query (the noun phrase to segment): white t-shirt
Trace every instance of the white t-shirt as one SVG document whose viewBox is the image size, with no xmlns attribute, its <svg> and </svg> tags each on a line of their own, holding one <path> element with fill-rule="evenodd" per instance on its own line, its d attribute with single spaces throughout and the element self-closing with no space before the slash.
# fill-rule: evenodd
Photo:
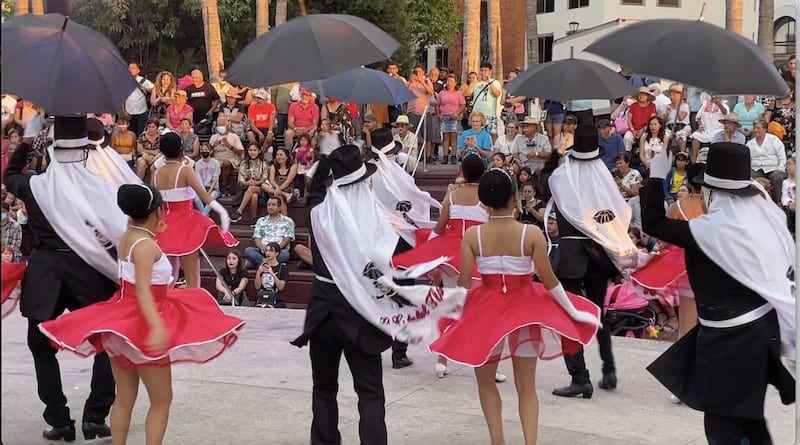
<svg viewBox="0 0 800 445">
<path fill-rule="evenodd" d="M 133 90 L 126 100 L 124 106 L 126 112 L 130 115 L 140 115 L 147 112 L 147 102 L 149 98 L 143 93 L 139 87 Z M 149 92 L 154 86 L 154 84 L 141 76 L 136 76 L 135 80 L 140 86 L 140 87 Z"/>
<path fill-rule="evenodd" d="M 13 96 L 7 95 L 2 96 L 2 125 L 5 126 L 8 122 L 13 121 L 16 107 L 17 101 Z"/>
<path fill-rule="evenodd" d="M 473 88 L 473 94 L 472 103 L 474 104 L 473 111 L 480 111 L 487 117 L 497 117 L 497 105 L 499 97 L 493 94 L 491 86 L 487 87 L 489 82 L 485 81 L 478 81 Z M 492 79 L 491 81 L 498 90 L 502 91 L 502 86 L 499 81 Z"/>
<path fill-rule="evenodd" d="M 677 123 L 689 125 L 690 121 L 690 109 L 688 103 L 682 102 L 679 106 L 679 110 L 671 109 L 670 113 L 667 120 L 664 124 Z M 684 118 L 676 121 L 676 117 L 678 113 L 678 111 L 687 113 Z M 663 110 L 659 111 L 659 115 L 663 115 L 663 111 L 672 103 L 665 105 Z"/>
<path fill-rule="evenodd" d="M 198 160 L 194 165 L 194 169 L 204 187 L 208 188 L 212 183 L 217 182 L 221 173 L 221 168 L 219 163 L 216 159 L 210 158 Z"/>
<path fill-rule="evenodd" d="M 666 108 L 671 102 L 670 98 L 669 98 L 662 93 L 655 98 L 654 102 L 656 106 L 657 113 L 660 117 L 663 113 Z"/>
<path fill-rule="evenodd" d="M 497 138 L 497 139 L 493 147 L 493 151 L 502 153 L 506 155 L 513 154 L 515 150 L 519 144 L 525 145 L 524 142 L 520 142 L 521 135 L 517 134 L 513 140 L 508 141 L 505 135 Z"/>
</svg>

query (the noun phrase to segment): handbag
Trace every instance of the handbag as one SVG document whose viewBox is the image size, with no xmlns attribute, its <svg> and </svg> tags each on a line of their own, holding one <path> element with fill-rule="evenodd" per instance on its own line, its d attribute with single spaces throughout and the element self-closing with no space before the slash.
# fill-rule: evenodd
<svg viewBox="0 0 800 445">
<path fill-rule="evenodd" d="M 614 126 L 618 134 L 623 135 L 629 130 L 627 118 L 628 111 L 627 107 L 614 121 Z"/>
<path fill-rule="evenodd" d="M 487 91 L 491 84 L 491 80 L 481 89 L 477 95 L 473 95 L 472 100 L 466 105 L 465 112 L 465 117 L 469 117 L 471 114 L 473 110 L 476 101 L 479 96 Z"/>
</svg>

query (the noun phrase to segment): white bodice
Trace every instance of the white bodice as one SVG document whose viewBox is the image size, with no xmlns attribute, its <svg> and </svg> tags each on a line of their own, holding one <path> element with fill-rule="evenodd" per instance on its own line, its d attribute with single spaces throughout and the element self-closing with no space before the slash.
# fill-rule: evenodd
<svg viewBox="0 0 800 445">
<path fill-rule="evenodd" d="M 158 260 L 154 264 L 151 279 L 151 285 L 169 285 L 172 280 L 172 266 L 167 256 L 162 253 Z M 125 259 L 119 259 L 119 277 L 123 280 L 132 283 L 136 283 L 135 274 L 135 266 L 130 260 L 130 255 L 135 245 L 146 238 L 140 238 L 132 244 L 127 256 Z"/>
<path fill-rule="evenodd" d="M 180 171 L 186 166 L 182 164 L 179 168 L 176 175 L 173 188 L 169 189 L 160 190 L 160 193 L 164 201 L 169 202 L 178 202 L 182 201 L 193 200 L 196 196 L 195 190 L 188 186 L 178 187 L 178 180 L 180 175 Z M 158 188 L 156 179 L 157 175 L 157 171 L 153 177 L 154 186 Z"/>
<path fill-rule="evenodd" d="M 503 255 L 489 256 L 483 256 L 481 236 L 481 227 L 478 226 L 477 233 L 478 241 L 479 255 L 476 259 L 479 272 L 485 275 L 492 275 L 496 274 L 503 275 L 532 275 L 534 272 L 534 266 L 531 258 L 524 255 L 524 242 L 527 225 L 523 225 L 520 242 L 520 256 Z"/>
<path fill-rule="evenodd" d="M 450 209 L 449 211 L 451 220 L 468 220 L 482 222 L 487 222 L 489 218 L 488 212 L 479 204 L 471 205 L 457 205 L 452 202 L 452 193 L 449 195 Z"/>
</svg>

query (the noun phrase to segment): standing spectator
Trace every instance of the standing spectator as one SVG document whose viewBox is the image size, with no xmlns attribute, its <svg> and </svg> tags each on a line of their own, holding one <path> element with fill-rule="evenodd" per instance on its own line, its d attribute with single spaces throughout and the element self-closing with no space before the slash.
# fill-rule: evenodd
<svg viewBox="0 0 800 445">
<path fill-rule="evenodd" d="M 784 180 L 782 186 L 781 201 L 781 205 L 787 214 L 788 225 L 791 232 L 795 234 L 795 222 L 796 200 L 796 184 L 795 180 L 796 170 L 796 161 L 794 157 L 788 158 L 786 163 L 787 169 L 787 176 Z"/>
<path fill-rule="evenodd" d="M 187 103 L 188 101 L 187 92 L 183 90 L 176 90 L 174 103 L 167 106 L 166 111 L 166 127 L 174 131 L 180 127 L 181 119 L 188 118 L 193 126 L 194 122 L 194 109 Z"/>
<path fill-rule="evenodd" d="M 411 126 L 416 129 L 422 124 L 422 116 L 427 113 L 426 107 L 429 107 L 430 98 L 434 93 L 433 85 L 430 79 L 425 76 L 425 70 L 420 64 L 414 67 L 410 80 L 407 85 L 409 90 L 415 95 L 416 99 L 408 102 L 407 114 Z M 428 163 L 432 163 L 432 148 L 424 140 L 425 147 L 424 154 Z M 424 130 L 420 130 L 420 135 L 427 139 L 430 135 L 423 135 Z"/>
<path fill-rule="evenodd" d="M 496 140 L 498 128 L 498 101 L 502 93 L 502 84 L 492 76 L 492 65 L 487 62 L 480 63 L 480 72 L 481 80 L 474 85 L 472 96 L 472 109 L 483 114 L 485 122 L 484 128 L 491 136 L 492 144 Z"/>
<path fill-rule="evenodd" d="M 621 136 L 613 131 L 613 126 L 610 120 L 606 119 L 602 119 L 598 123 L 599 134 L 598 143 L 603 152 L 602 159 L 611 172 L 615 168 L 616 164 L 615 160 L 619 154 L 625 152 L 625 148 L 623 140 Z"/>
<path fill-rule="evenodd" d="M 229 127 L 228 118 L 223 115 L 217 119 L 216 133 L 209 139 L 209 144 L 213 151 L 213 157 L 220 162 L 221 170 L 221 175 L 220 179 L 221 191 L 222 195 L 229 195 L 233 192 L 230 186 L 230 178 L 231 172 L 239 167 L 244 150 L 241 140 L 239 137 L 229 131 Z"/>
<path fill-rule="evenodd" d="M 692 135 L 692 146 L 691 157 L 694 162 L 704 162 L 708 151 L 708 145 L 712 142 L 711 137 L 724 128 L 720 121 L 730 110 L 729 104 L 717 95 L 712 95 L 709 100 L 704 100 L 696 116 L 697 124 L 697 129 Z"/>
<path fill-rule="evenodd" d="M 271 102 L 275 105 L 277 114 L 276 123 L 275 135 L 279 137 L 284 136 L 288 126 L 288 115 L 290 106 L 292 102 L 291 90 L 300 86 L 295 82 L 293 83 L 286 83 L 273 87 L 270 91 L 270 96 Z"/>
<path fill-rule="evenodd" d="M 319 108 L 314 102 L 314 98 L 311 92 L 304 88 L 300 88 L 300 101 L 291 104 L 289 108 L 288 123 L 288 128 L 285 135 L 285 147 L 292 149 L 294 141 L 294 135 L 303 132 L 307 133 L 313 138 L 316 134 L 320 118 L 320 112 Z"/>
<path fill-rule="evenodd" d="M 432 67 L 428 73 L 428 77 L 431 81 L 434 89 L 434 93 L 437 94 L 443 90 L 445 86 L 445 81 L 447 74 L 442 72 L 436 67 Z"/>
<path fill-rule="evenodd" d="M 142 76 L 140 76 L 140 64 L 132 61 L 128 66 L 128 70 L 138 85 L 136 89 L 129 95 L 124 104 L 123 110 L 130 118 L 131 131 L 138 136 L 145 128 L 148 118 L 148 101 L 151 92 L 154 87 L 154 84 Z"/>
<path fill-rule="evenodd" d="M 663 110 L 659 115 L 666 124 L 666 128 L 672 132 L 673 136 L 677 141 L 677 145 L 680 152 L 687 152 L 686 140 L 691 131 L 691 127 L 689 122 L 690 116 L 690 107 L 683 99 L 684 90 L 682 85 L 678 84 L 673 84 L 669 90 L 671 102 L 664 106 Z"/>
<path fill-rule="evenodd" d="M 628 130 L 625 134 L 623 139 L 625 144 L 626 151 L 630 152 L 635 142 L 640 139 L 646 128 L 651 117 L 656 115 L 656 107 L 653 101 L 654 97 L 647 87 L 641 87 L 638 93 L 636 102 L 630 106 L 628 113 Z"/>
<path fill-rule="evenodd" d="M 572 115 L 576 117 L 578 121 L 578 125 L 582 127 L 594 127 L 593 104 L 593 100 L 570 100 L 567 104 L 566 110 L 568 115 Z"/>
<path fill-rule="evenodd" d="M 139 156 L 136 165 L 136 172 L 139 178 L 143 180 L 148 171 L 153 165 L 156 160 L 162 156 L 159 145 L 161 136 L 158 129 L 158 120 L 154 119 L 150 119 L 147 123 L 145 131 L 141 134 L 137 140 L 137 152 Z"/>
<path fill-rule="evenodd" d="M 486 119 L 483 113 L 479 111 L 473 111 L 469 118 L 470 128 L 462 132 L 459 137 L 457 146 L 461 159 L 471 153 L 475 154 L 482 158 L 485 164 L 487 164 L 492 153 L 492 139 L 490 134 L 486 129 Z"/>
<path fill-rule="evenodd" d="M 475 71 L 468 72 L 467 81 L 460 86 L 460 90 L 464 97 L 467 105 L 466 107 L 466 111 L 461 120 L 462 130 L 465 130 L 469 128 L 468 115 L 472 112 L 474 87 L 478 81 L 478 75 Z"/>
<path fill-rule="evenodd" d="M 525 116 L 525 106 L 526 98 L 523 96 L 512 96 L 506 94 L 504 106 L 505 118 L 508 122 L 513 121 L 519 122 L 523 120 Z M 515 79 L 521 71 L 519 68 L 514 68 L 508 75 L 508 81 Z"/>
<path fill-rule="evenodd" d="M 267 203 L 267 215 L 258 219 L 255 225 L 253 236 L 255 247 L 247 247 L 244 253 L 246 258 L 252 266 L 257 267 L 262 263 L 266 255 L 266 245 L 271 242 L 278 243 L 280 250 L 277 256 L 277 260 L 282 263 L 288 262 L 290 258 L 290 246 L 295 237 L 295 222 L 289 217 L 281 214 L 282 200 L 276 196 L 269 196 Z"/>
<path fill-rule="evenodd" d="M 652 116 L 649 120 L 646 128 L 640 139 L 639 150 L 639 156 L 641 163 L 648 171 L 650 167 L 650 162 L 653 157 L 662 151 L 668 149 L 670 136 L 664 125 L 660 117 L 656 116 Z"/>
<path fill-rule="evenodd" d="M 264 249 L 265 257 L 257 269 L 254 282 L 258 285 L 256 306 L 260 307 L 281 308 L 286 306 L 281 295 L 282 290 L 284 289 L 289 277 L 288 266 L 283 262 L 279 262 L 277 253 L 281 251 L 279 244 L 275 242 L 268 242 Z"/>
<path fill-rule="evenodd" d="M 219 305 L 230 305 L 234 304 L 240 306 L 244 304 L 247 298 L 246 291 L 248 280 L 245 276 L 244 261 L 241 254 L 236 250 L 229 250 L 226 256 L 226 263 L 225 267 L 219 269 L 218 276 L 215 281 L 215 288 L 217 291 L 217 301 Z"/>
<path fill-rule="evenodd" d="M 217 79 L 212 79 L 211 83 L 220 98 L 226 96 L 228 92 L 232 85 L 226 80 L 227 72 L 224 68 L 219 70 L 218 77 Z"/>
<path fill-rule="evenodd" d="M 220 196 L 219 185 L 219 180 L 221 171 L 220 162 L 211 157 L 212 151 L 208 144 L 201 144 L 199 151 L 200 158 L 193 167 L 197 174 L 203 186 L 209 195 L 215 200 Z M 195 204 L 202 214 L 207 215 L 211 212 L 211 207 L 203 204 L 199 197 L 195 197 Z"/>
<path fill-rule="evenodd" d="M 755 121 L 762 119 L 766 110 L 762 104 L 756 101 L 754 95 L 745 95 L 742 102 L 737 103 L 734 107 L 733 111 L 739 118 L 742 132 L 747 139 L 751 138 L 753 135 L 753 128 Z"/>
<path fill-rule="evenodd" d="M 220 107 L 220 114 L 226 116 L 228 119 L 230 132 L 243 139 L 246 128 L 246 123 L 247 113 L 244 106 L 239 103 L 239 101 L 242 97 L 238 90 L 234 88 L 227 88 L 225 103 Z"/>
<path fill-rule="evenodd" d="M 686 101 L 689 106 L 690 112 L 690 124 L 693 132 L 697 130 L 698 126 L 697 114 L 702 107 L 704 102 L 703 95 L 703 91 L 697 87 L 687 86 L 686 95 Z"/>
<path fill-rule="evenodd" d="M 523 134 L 517 143 L 514 152 L 514 156 L 522 162 L 524 166 L 528 168 L 537 175 L 541 169 L 550 157 L 552 150 L 548 137 L 543 134 L 539 131 L 540 120 L 535 116 L 527 116 L 522 123 Z"/>
<path fill-rule="evenodd" d="M 249 145 L 246 158 L 239 167 L 238 176 L 239 187 L 243 190 L 243 197 L 239 206 L 230 216 L 232 222 L 239 222 L 242 218 L 242 213 L 245 207 L 249 206 L 251 215 L 251 221 L 256 221 L 258 210 L 258 203 L 261 192 L 261 185 L 267 180 L 268 174 L 268 168 L 266 163 L 263 159 L 258 145 Z"/>
<path fill-rule="evenodd" d="M 267 148 L 273 145 L 274 135 L 273 129 L 276 119 L 276 107 L 268 100 L 269 94 L 268 90 L 262 88 L 257 90 L 253 95 L 253 101 L 248 108 L 248 117 L 251 125 L 250 129 L 255 132 L 259 139 L 264 142 L 263 148 Z"/>
<path fill-rule="evenodd" d="M 168 71 L 163 71 L 157 75 L 155 85 L 152 89 L 151 93 L 149 97 L 151 106 L 150 118 L 158 118 L 161 126 L 166 125 L 167 107 L 175 102 L 176 85 L 174 75 Z"/>
<path fill-rule="evenodd" d="M 555 146 L 555 142 L 554 140 L 555 136 L 562 133 L 562 129 L 565 119 L 565 108 L 563 104 L 559 102 L 550 100 L 544 100 L 544 111 L 546 111 L 545 126 L 545 130 L 547 135 L 550 139 L 551 146 Z"/>
<path fill-rule="evenodd" d="M 198 69 L 191 71 L 192 84 L 185 88 L 188 98 L 188 103 L 191 107 L 193 111 L 192 116 L 194 125 L 206 118 L 211 119 L 220 102 L 220 97 L 214 87 L 204 81 L 203 73 Z"/>
<path fill-rule="evenodd" d="M 782 203 L 781 196 L 783 188 L 783 182 L 786 177 L 786 166 L 787 162 L 786 151 L 783 142 L 775 136 L 767 132 L 767 125 L 766 121 L 759 119 L 754 124 L 754 131 L 755 137 L 748 142 L 747 146 L 750 151 L 752 178 L 765 177 L 772 183 L 773 197 L 776 203 Z"/>
<path fill-rule="evenodd" d="M 10 205 L 4 201 L 2 204 L 2 218 L 0 222 L 0 227 L 2 227 L 2 247 L 10 247 L 13 249 L 15 262 L 20 260 L 21 258 L 22 229 L 20 224 L 11 217 Z"/>
<path fill-rule="evenodd" d="M 400 81 L 405 85 L 409 83 L 404 77 L 399 74 L 399 67 L 396 62 L 390 61 L 387 66 L 386 71 L 389 76 L 394 78 Z M 395 122 L 402 113 L 402 104 L 388 104 L 387 108 L 388 114 L 388 122 Z"/>
<path fill-rule="evenodd" d="M 135 167 L 134 160 L 137 151 L 137 137 L 135 133 L 129 129 L 130 122 L 130 118 L 122 114 L 118 120 L 115 128 L 111 135 L 110 141 L 110 145 L 128 164 L 132 169 Z"/>
<path fill-rule="evenodd" d="M 441 123 L 441 129 L 443 141 L 443 164 L 449 162 L 453 164 L 457 162 L 455 154 L 461 116 L 466 108 L 466 102 L 462 93 L 456 89 L 457 83 L 456 76 L 449 73 L 445 81 L 444 89 L 437 94 L 436 108 L 437 116 Z"/>
<path fill-rule="evenodd" d="M 579 120 L 577 116 L 573 114 L 567 114 L 564 118 L 562 129 L 560 133 L 552 135 L 551 134 L 552 146 L 558 153 L 563 154 L 574 145 L 575 132 L 579 124 Z"/>
</svg>

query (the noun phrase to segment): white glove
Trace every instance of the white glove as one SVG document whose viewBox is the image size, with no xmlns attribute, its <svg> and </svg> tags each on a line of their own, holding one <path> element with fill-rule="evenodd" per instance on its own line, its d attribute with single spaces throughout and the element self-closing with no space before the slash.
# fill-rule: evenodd
<svg viewBox="0 0 800 445">
<path fill-rule="evenodd" d="M 666 147 L 650 161 L 650 178 L 665 179 L 672 167 L 672 153 Z"/>
<path fill-rule="evenodd" d="M 426 239 L 429 241 L 439 236 L 441 236 L 434 231 L 435 230 L 431 230 L 431 231 L 428 238 Z"/>
<path fill-rule="evenodd" d="M 583 323 L 587 323 L 600 326 L 600 321 L 595 315 L 583 312 L 577 310 L 569 299 L 561 283 L 560 283 L 554 288 L 549 290 L 549 292 L 562 309 L 574 320 Z"/>
<path fill-rule="evenodd" d="M 211 209 L 217 213 L 220 219 L 220 228 L 224 231 L 228 231 L 230 224 L 230 218 L 228 212 L 218 201 L 214 200 L 209 203 L 208 205 Z"/>
</svg>

